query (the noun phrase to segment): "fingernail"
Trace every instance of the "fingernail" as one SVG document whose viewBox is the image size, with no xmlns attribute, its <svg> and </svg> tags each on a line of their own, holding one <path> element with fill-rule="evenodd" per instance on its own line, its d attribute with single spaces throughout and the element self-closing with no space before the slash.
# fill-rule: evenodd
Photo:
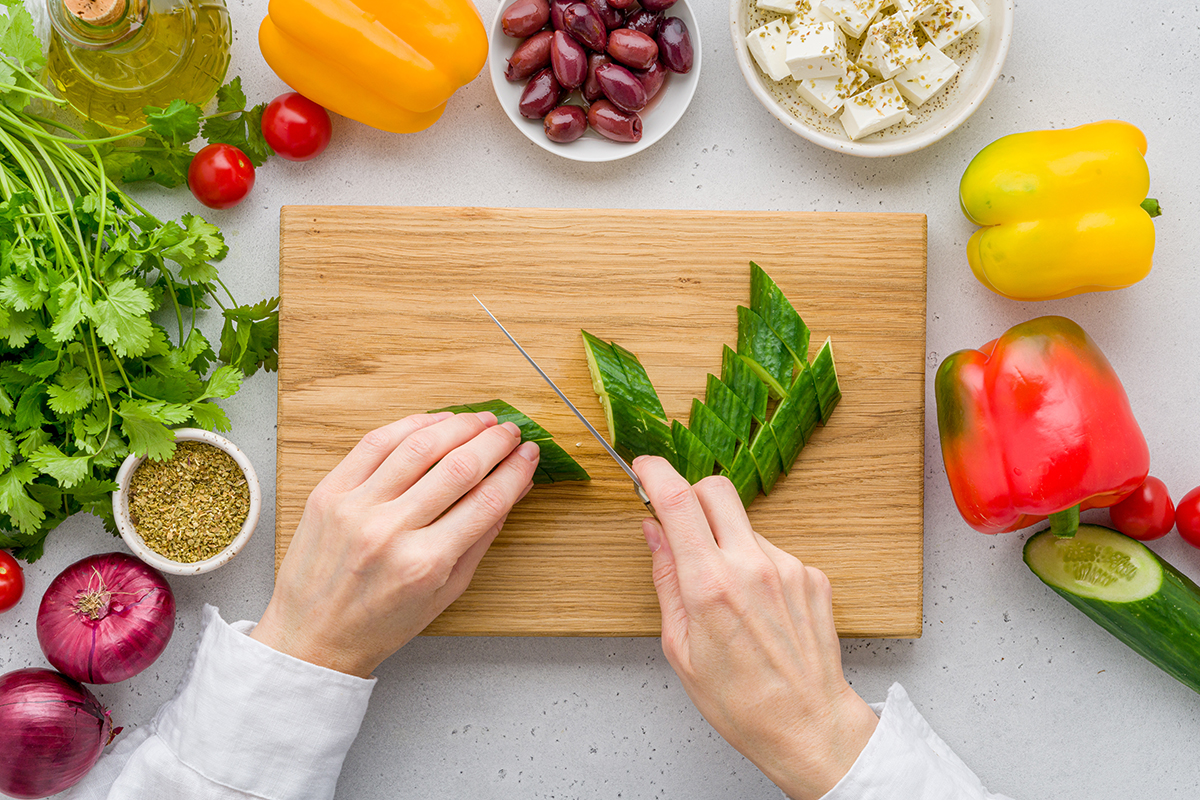
<svg viewBox="0 0 1200 800">
<path fill-rule="evenodd" d="M 477 412 L 476 414 L 479 419 L 484 422 L 485 425 L 490 426 L 494 425 L 497 421 L 496 416 L 491 412 Z"/>
<path fill-rule="evenodd" d="M 450 418 L 456 415 L 451 411 L 442 411 L 431 416 L 434 421 L 442 421 Z"/>
<path fill-rule="evenodd" d="M 513 435 L 518 438 L 520 438 L 521 434 L 520 428 L 513 422 L 505 422 L 500 426 Z"/>
<path fill-rule="evenodd" d="M 540 456 L 540 447 L 534 442 L 523 442 L 516 450 L 516 453 L 523 458 L 532 462 L 536 462 Z"/>
<path fill-rule="evenodd" d="M 661 548 L 662 542 L 662 529 L 653 518 L 645 518 L 642 523 L 643 535 L 652 553 L 656 552 Z"/>
<path fill-rule="evenodd" d="M 649 457 L 644 455 L 638 455 L 631 463 L 631 465 L 636 465 L 644 460 Z"/>
</svg>

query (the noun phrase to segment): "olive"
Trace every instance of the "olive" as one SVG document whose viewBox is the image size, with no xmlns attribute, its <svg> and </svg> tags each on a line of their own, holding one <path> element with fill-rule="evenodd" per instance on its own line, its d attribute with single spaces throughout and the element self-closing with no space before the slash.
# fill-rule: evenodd
<svg viewBox="0 0 1200 800">
<path fill-rule="evenodd" d="M 588 72 L 581 92 L 586 102 L 591 103 L 604 96 L 603 91 L 595 74 L 596 69 L 601 65 L 611 63 L 611 59 L 607 55 L 600 53 L 590 53 L 588 57 Z"/>
<path fill-rule="evenodd" d="M 690 35 L 684 22 L 677 17 L 672 17 L 663 21 L 658 31 L 657 38 L 660 56 L 667 69 L 677 73 L 687 73 L 692 69 L 694 54 Z"/>
<path fill-rule="evenodd" d="M 624 15 L 607 0 L 583 0 L 596 13 L 603 23 L 606 29 L 611 31 L 622 26 L 624 21 Z"/>
<path fill-rule="evenodd" d="M 655 60 L 646 70 L 634 70 L 633 74 L 643 86 L 648 102 L 659 92 L 665 80 L 667 72 L 661 61 Z"/>
<path fill-rule="evenodd" d="M 588 125 L 587 114 L 581 106 L 573 105 L 561 105 L 550 111 L 544 118 L 544 131 L 549 140 L 559 143 L 569 143 L 579 138 L 586 132 Z"/>
<path fill-rule="evenodd" d="M 562 31 L 555 31 L 550 51 L 553 73 L 559 84 L 566 89 L 574 89 L 583 84 L 587 76 L 588 62 L 586 50 L 571 35 Z"/>
<path fill-rule="evenodd" d="M 565 30 L 565 25 L 563 17 L 566 8 L 579 0 L 550 0 L 551 15 L 550 19 L 553 29 L 558 30 Z"/>
<path fill-rule="evenodd" d="M 642 70 L 647 68 L 658 59 L 658 47 L 655 41 L 650 36 L 634 30 L 620 29 L 611 32 L 608 41 L 607 50 L 614 60 L 632 69 Z"/>
<path fill-rule="evenodd" d="M 524 38 L 532 35 L 546 25 L 550 18 L 550 6 L 548 0 L 515 0 L 504 12 L 501 19 L 502 29 L 507 36 L 518 38 Z"/>
<path fill-rule="evenodd" d="M 582 2 L 576 2 L 566 7 L 563 13 L 564 30 L 570 33 L 583 44 L 592 50 L 597 52 L 604 51 L 607 41 L 607 31 L 601 18 L 586 4 Z"/>
<path fill-rule="evenodd" d="M 640 0 L 641 6 L 646 10 L 652 12 L 661 12 L 665 11 L 674 5 L 677 0 Z"/>
<path fill-rule="evenodd" d="M 647 99 L 645 90 L 641 83 L 626 67 L 613 63 L 598 66 L 594 72 L 605 97 L 615 105 L 626 111 L 636 112 L 645 107 Z"/>
<path fill-rule="evenodd" d="M 532 36 L 517 46 L 513 54 L 508 60 L 508 66 L 505 72 L 506 80 L 514 82 L 523 80 L 550 64 L 551 46 L 553 35 L 552 31 L 542 31 Z"/>
<path fill-rule="evenodd" d="M 626 16 L 625 28 L 637 31 L 653 38 L 657 35 L 658 30 L 663 19 L 663 15 L 639 8 L 632 11 Z"/>
<path fill-rule="evenodd" d="M 554 76 L 552 69 L 546 68 L 537 73 L 526 86 L 519 101 L 519 111 L 523 117 L 533 119 L 541 119 L 557 105 L 562 93 L 561 88 Z"/>
<path fill-rule="evenodd" d="M 623 11 L 629 9 L 637 3 L 637 0 L 608 0 L 609 5 L 614 8 Z"/>
<path fill-rule="evenodd" d="M 621 110 L 608 101 L 601 99 L 591 105 L 588 112 L 588 122 L 599 134 L 609 139 L 620 142 L 639 142 L 642 135 L 642 120 L 638 114 Z"/>
</svg>

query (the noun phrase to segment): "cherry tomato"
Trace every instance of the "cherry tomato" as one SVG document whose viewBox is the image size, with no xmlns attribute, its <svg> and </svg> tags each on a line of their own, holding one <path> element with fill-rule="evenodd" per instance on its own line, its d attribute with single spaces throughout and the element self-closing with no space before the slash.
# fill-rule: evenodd
<svg viewBox="0 0 1200 800">
<path fill-rule="evenodd" d="M 268 104 L 262 116 L 262 132 L 268 143 L 281 158 L 292 161 L 304 161 L 314 158 L 325 150 L 331 139 L 332 129 L 331 119 L 326 109 L 298 93 L 292 92 L 277 97 Z"/>
<path fill-rule="evenodd" d="M 24 588 L 24 580 L 23 573 L 17 561 L 7 551 L 0 551 L 0 612 L 6 611 L 14 607 L 21 598 Z"/>
<path fill-rule="evenodd" d="M 1176 523 L 1181 537 L 1191 545 L 1200 548 L 1200 487 L 1197 487 L 1186 494 L 1180 501 L 1176 511 Z"/>
<path fill-rule="evenodd" d="M 1110 517 L 1115 527 L 1124 534 L 1140 541 L 1148 541 L 1161 538 L 1174 527 L 1176 519 L 1176 511 L 1166 486 L 1160 479 L 1150 476 L 1130 495 L 1120 502 L 1110 508 Z"/>
<path fill-rule="evenodd" d="M 227 144 L 210 144 L 198 152 L 191 162 L 188 172 L 188 184 L 194 196 L 207 207 L 217 209 L 230 208 L 244 199 L 254 185 L 255 171 L 250 159 L 238 148 Z"/>
</svg>

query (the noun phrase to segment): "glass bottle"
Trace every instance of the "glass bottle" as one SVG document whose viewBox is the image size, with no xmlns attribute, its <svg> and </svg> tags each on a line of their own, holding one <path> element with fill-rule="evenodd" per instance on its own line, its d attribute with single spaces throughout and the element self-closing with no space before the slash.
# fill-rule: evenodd
<svg viewBox="0 0 1200 800">
<path fill-rule="evenodd" d="M 143 106 L 165 107 L 176 97 L 204 106 L 222 84 L 230 61 L 231 26 L 224 0 L 46 0 L 53 26 L 47 68 L 50 86 L 81 115 L 114 130 L 128 130 L 144 125 Z"/>
</svg>

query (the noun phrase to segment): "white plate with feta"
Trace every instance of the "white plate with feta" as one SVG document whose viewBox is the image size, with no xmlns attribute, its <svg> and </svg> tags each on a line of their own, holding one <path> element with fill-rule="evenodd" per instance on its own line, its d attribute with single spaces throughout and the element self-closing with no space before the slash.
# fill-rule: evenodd
<svg viewBox="0 0 1200 800">
<path fill-rule="evenodd" d="M 731 0 L 731 26 L 738 63 L 751 91 L 774 116 L 798 134 L 826 148 L 861 156 L 893 156 L 918 150 L 936 142 L 967 119 L 981 103 L 999 76 L 1011 38 L 1015 0 Z"/>
</svg>

